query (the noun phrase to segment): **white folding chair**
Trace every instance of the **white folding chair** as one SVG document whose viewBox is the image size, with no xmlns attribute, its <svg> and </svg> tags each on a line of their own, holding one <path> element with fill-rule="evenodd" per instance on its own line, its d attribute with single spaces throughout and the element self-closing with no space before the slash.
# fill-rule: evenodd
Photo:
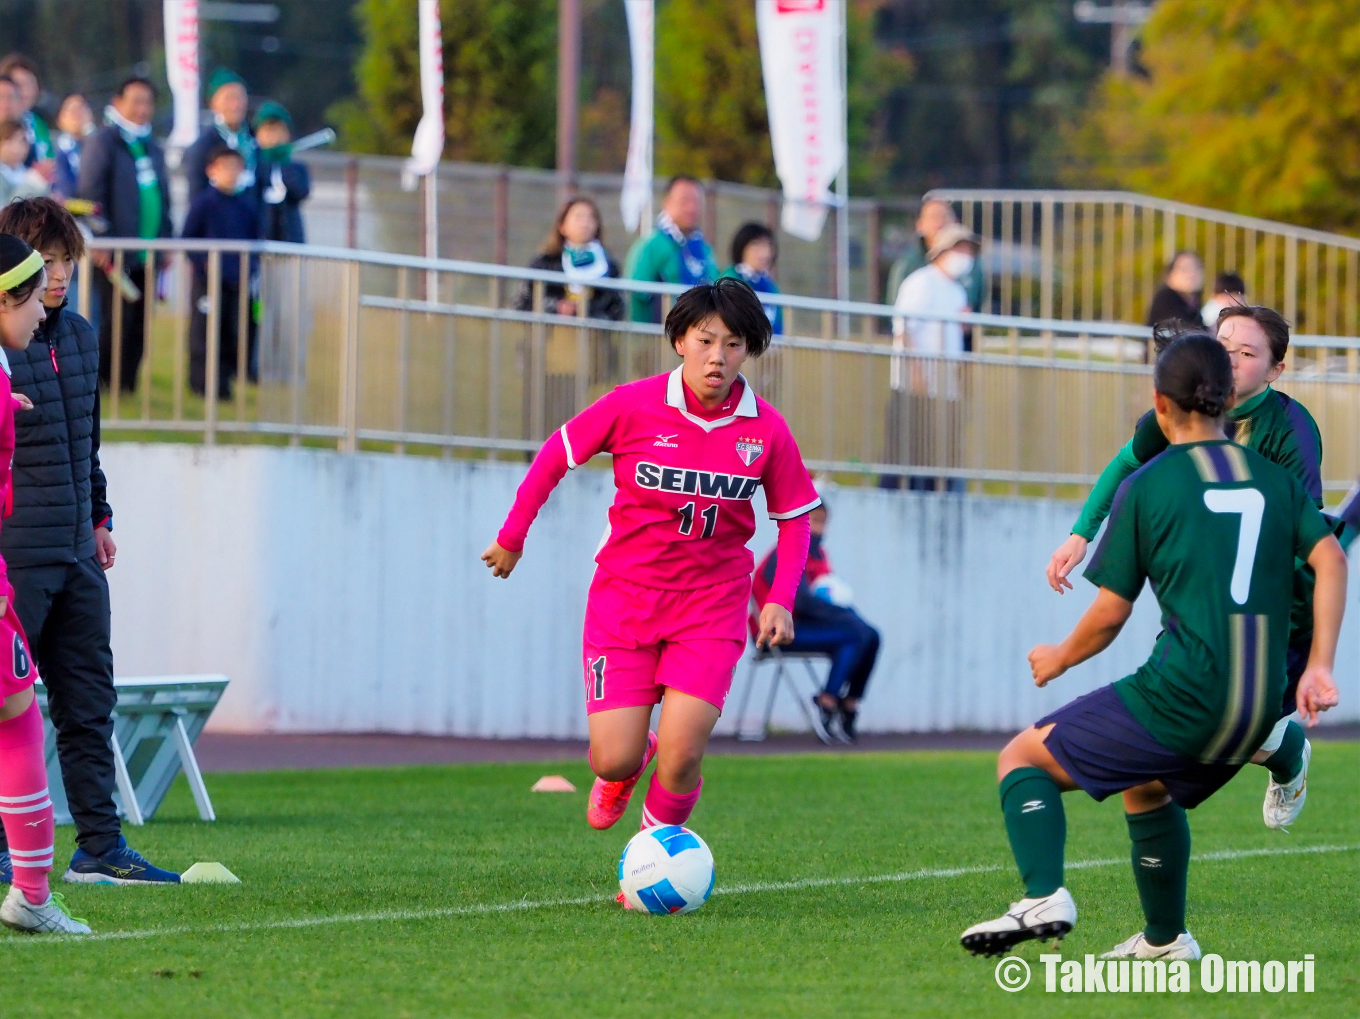
<svg viewBox="0 0 1360 1019">
<path fill-rule="evenodd" d="M 775 646 L 767 650 L 756 647 L 747 671 L 747 680 L 737 714 L 736 733 L 738 739 L 744 741 L 763 741 L 768 733 L 778 691 L 783 687 L 787 689 L 813 732 L 823 744 L 831 745 L 837 742 L 822 723 L 818 713 L 812 709 L 811 700 L 824 685 L 814 665 L 820 661 L 831 662 L 830 656 L 820 652 L 790 652 Z M 769 662 L 774 664 L 759 730 L 746 729 L 747 710 L 761 667 Z M 789 668 L 793 662 L 801 662 L 805 669 L 808 685 L 806 692 L 800 690 L 795 675 L 798 670 Z M 753 614 L 751 618 L 751 630 L 753 637 L 758 633 L 758 618 Z"/>
</svg>

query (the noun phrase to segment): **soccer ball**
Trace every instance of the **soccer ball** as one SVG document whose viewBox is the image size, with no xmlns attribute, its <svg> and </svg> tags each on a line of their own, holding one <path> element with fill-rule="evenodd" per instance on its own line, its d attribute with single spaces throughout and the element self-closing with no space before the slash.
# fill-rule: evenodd
<svg viewBox="0 0 1360 1019">
<path fill-rule="evenodd" d="M 661 915 L 692 912 L 707 902 L 714 886 L 715 872 L 712 854 L 708 846 L 697 834 L 678 824 L 646 828 L 632 838 L 626 846 L 619 860 L 620 890 L 634 909 Z"/>
</svg>

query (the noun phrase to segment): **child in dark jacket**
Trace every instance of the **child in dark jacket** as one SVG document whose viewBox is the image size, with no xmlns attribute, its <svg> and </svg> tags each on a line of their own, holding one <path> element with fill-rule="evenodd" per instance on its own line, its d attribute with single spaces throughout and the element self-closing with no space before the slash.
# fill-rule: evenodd
<svg viewBox="0 0 1360 1019">
<path fill-rule="evenodd" d="M 259 147 L 259 168 L 255 185 L 261 221 L 260 237 L 265 240 L 305 244 L 305 233 L 300 204 L 309 197 L 311 184 L 307 167 L 292 157 L 292 121 L 287 109 L 277 102 L 267 101 L 261 106 L 254 123 L 256 140 Z"/>
<path fill-rule="evenodd" d="M 200 192 L 192 202 L 183 225 L 181 237 L 217 240 L 257 240 L 259 219 L 256 204 L 250 192 L 237 192 L 237 183 L 245 164 L 240 153 L 224 144 L 210 153 L 205 170 L 212 186 Z M 225 252 L 221 257 L 221 289 L 217 366 L 217 396 L 224 399 L 231 395 L 233 381 L 238 373 L 238 346 L 242 286 L 249 292 L 257 275 L 258 256 L 251 254 L 247 279 L 241 279 L 241 255 Z M 188 256 L 194 267 L 192 298 L 194 310 L 190 334 L 190 386 L 195 393 L 204 395 L 207 388 L 209 287 L 208 252 L 192 252 Z M 252 382 L 257 378 L 256 328 L 247 303 L 247 374 Z"/>
</svg>

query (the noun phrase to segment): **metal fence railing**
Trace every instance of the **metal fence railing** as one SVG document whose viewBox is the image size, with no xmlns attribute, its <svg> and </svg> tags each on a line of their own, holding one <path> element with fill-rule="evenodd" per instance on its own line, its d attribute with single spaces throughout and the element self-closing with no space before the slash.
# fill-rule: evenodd
<svg viewBox="0 0 1360 1019">
<path fill-rule="evenodd" d="M 522 458 L 571 415 L 616 384 L 668 370 L 677 362 L 654 325 L 558 315 L 544 310 L 544 285 L 566 280 L 560 273 L 324 247 L 233 242 L 99 240 L 93 248 L 105 253 L 150 296 L 140 338 L 124 334 L 125 298 L 116 286 L 111 297 L 113 386 L 102 404 L 107 437 L 174 435 L 206 442 L 267 441 L 361 449 Z M 984 315 L 941 316 L 971 328 L 973 351 L 958 357 L 894 351 L 885 321 L 894 315 L 889 306 L 782 296 L 788 333 L 746 371 L 755 389 L 784 412 L 811 467 L 858 477 L 919 475 L 1012 489 L 1090 484 L 1150 402 L 1146 328 L 1124 324 Z M 1323 431 L 1328 488 L 1345 489 L 1360 471 L 1360 339 L 1299 336 L 1283 386 L 1310 406 Z M 683 288 L 626 281 L 600 281 L 616 289 L 660 294 L 663 307 Z M 125 345 L 140 339 L 144 352 L 135 379 L 118 378 Z M 229 267 L 248 280 L 255 264 L 258 286 L 232 287 Z M 89 287 L 81 286 L 82 310 L 89 311 Z M 97 270 L 87 254 L 81 278 Z"/>
<path fill-rule="evenodd" d="M 1250 301 L 1276 308 L 1303 333 L 1354 337 L 1360 329 L 1360 239 L 1323 232 L 1127 192 L 957 189 L 944 188 L 926 195 L 952 202 L 961 221 L 981 234 L 993 305 L 1004 313 L 1081 320 L 1142 322 L 1173 254 L 1183 249 L 1198 252 L 1205 262 L 1206 291 L 1219 271 L 1235 271 L 1244 278 Z"/>
</svg>

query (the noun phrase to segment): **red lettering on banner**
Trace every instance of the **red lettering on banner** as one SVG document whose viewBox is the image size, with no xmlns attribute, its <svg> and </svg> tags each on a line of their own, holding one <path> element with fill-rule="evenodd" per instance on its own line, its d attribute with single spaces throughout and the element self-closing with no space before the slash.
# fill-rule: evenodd
<svg viewBox="0 0 1360 1019">
<path fill-rule="evenodd" d="M 819 13 L 824 10 L 825 0 L 777 0 L 776 11 L 780 14 L 805 13 Z"/>
</svg>

